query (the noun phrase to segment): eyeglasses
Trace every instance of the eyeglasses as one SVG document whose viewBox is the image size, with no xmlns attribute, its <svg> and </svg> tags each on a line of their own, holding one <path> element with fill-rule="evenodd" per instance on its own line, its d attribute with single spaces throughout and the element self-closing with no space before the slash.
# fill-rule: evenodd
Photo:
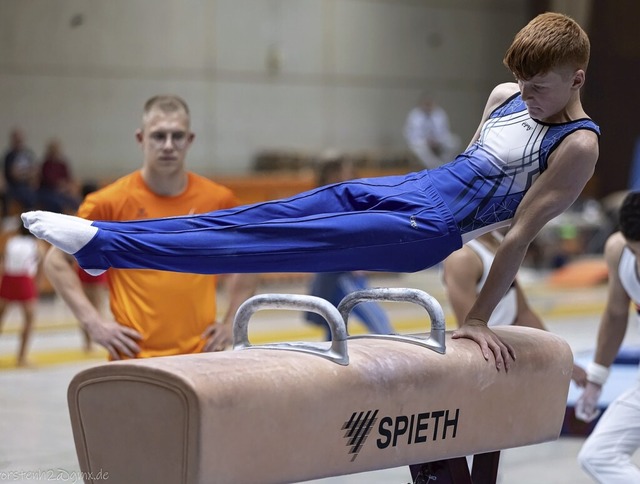
<svg viewBox="0 0 640 484">
<path fill-rule="evenodd" d="M 188 144 L 190 137 L 188 132 L 182 131 L 168 132 L 160 131 L 156 131 L 149 134 L 150 143 L 154 148 L 159 150 L 164 149 L 168 141 L 172 144 L 175 149 L 180 150 L 184 149 Z"/>
</svg>

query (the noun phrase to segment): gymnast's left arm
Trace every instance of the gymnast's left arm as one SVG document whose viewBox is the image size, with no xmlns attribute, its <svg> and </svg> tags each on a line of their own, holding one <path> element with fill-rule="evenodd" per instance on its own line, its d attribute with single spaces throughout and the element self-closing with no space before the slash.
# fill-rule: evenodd
<svg viewBox="0 0 640 484">
<path fill-rule="evenodd" d="M 514 280 L 530 244 L 545 224 L 568 209 L 576 200 L 593 174 L 598 156 L 598 139 L 595 133 L 585 130 L 579 130 L 568 136 L 558 147 L 550 158 L 547 170 L 540 175 L 524 197 L 516 212 L 510 229 L 505 236 L 498 249 L 487 279 L 474 305 L 469 312 L 461 328 L 452 334 L 454 338 L 462 337 L 472 339 L 478 343 L 486 361 L 493 354 L 498 371 L 503 367 L 507 370 L 516 356 L 512 348 L 503 342 L 486 326 L 489 317 Z"/>
<path fill-rule="evenodd" d="M 223 320 L 212 325 L 206 330 L 202 337 L 208 341 L 202 350 L 206 352 L 211 351 L 221 351 L 228 347 L 232 343 L 233 335 L 233 323 L 237 310 L 244 301 L 254 295 L 259 281 L 259 274 L 230 274 L 226 283 L 226 289 L 228 296 L 229 303 Z"/>
</svg>

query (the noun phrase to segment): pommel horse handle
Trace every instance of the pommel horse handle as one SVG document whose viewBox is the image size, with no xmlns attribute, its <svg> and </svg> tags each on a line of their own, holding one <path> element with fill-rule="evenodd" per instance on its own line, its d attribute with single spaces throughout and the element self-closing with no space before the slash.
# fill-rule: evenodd
<svg viewBox="0 0 640 484">
<path fill-rule="evenodd" d="M 357 304 L 367 301 L 378 301 L 409 302 L 417 304 L 423 307 L 429 315 L 431 320 L 431 330 L 428 338 L 405 335 L 384 335 L 372 334 L 353 336 L 349 338 L 385 338 L 414 344 L 428 348 L 442 354 L 446 352 L 445 339 L 445 322 L 444 313 L 441 306 L 436 299 L 423 291 L 417 289 L 403 288 L 373 288 L 353 292 L 344 297 L 337 307 L 346 327 L 350 313 Z"/>
<path fill-rule="evenodd" d="M 347 332 L 345 322 L 336 308 L 326 300 L 318 297 L 306 295 L 274 294 L 262 294 L 251 297 L 242 304 L 236 313 L 233 328 L 234 350 L 255 348 L 266 349 L 281 349 L 308 353 L 323 357 L 344 366 L 348 365 L 349 361 L 347 346 Z M 251 345 L 248 338 L 248 324 L 251 317 L 255 312 L 262 309 L 279 309 L 309 311 L 322 315 L 329 324 L 332 340 L 329 349 L 322 343 L 317 344 L 305 342 L 291 342 L 267 344 L 256 346 Z"/>
</svg>

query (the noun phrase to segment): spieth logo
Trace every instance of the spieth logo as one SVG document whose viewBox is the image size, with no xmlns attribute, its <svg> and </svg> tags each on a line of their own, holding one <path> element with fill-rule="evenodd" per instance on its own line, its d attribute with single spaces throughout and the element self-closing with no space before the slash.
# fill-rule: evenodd
<svg viewBox="0 0 640 484">
<path fill-rule="evenodd" d="M 366 440 L 373 426 L 377 419 L 378 410 L 372 411 L 370 410 L 366 412 L 354 412 L 349 420 L 346 421 L 341 430 L 346 430 L 344 437 L 347 441 L 347 445 L 350 449 L 349 454 L 353 454 L 351 461 L 352 462 L 356 459 Z"/>
<path fill-rule="evenodd" d="M 444 440 L 448 437 L 456 439 L 459 416 L 459 409 L 451 410 L 447 409 L 408 415 L 401 415 L 393 417 L 387 416 L 378 419 L 379 410 L 374 410 L 354 412 L 341 428 L 345 431 L 344 438 L 348 440 L 346 445 L 350 448 L 348 453 L 352 455 L 351 463 L 357 458 L 372 430 L 377 430 L 376 446 L 381 450 L 400 445 L 411 445 Z M 378 426 L 374 425 L 379 421 Z"/>
</svg>

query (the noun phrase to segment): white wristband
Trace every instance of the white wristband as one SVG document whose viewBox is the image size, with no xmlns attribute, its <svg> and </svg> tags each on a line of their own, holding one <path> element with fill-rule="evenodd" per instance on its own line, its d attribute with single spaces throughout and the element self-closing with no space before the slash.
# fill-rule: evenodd
<svg viewBox="0 0 640 484">
<path fill-rule="evenodd" d="M 610 372 L 609 368 L 591 361 L 587 367 L 586 374 L 587 372 L 587 381 L 588 381 L 601 386 L 605 383 L 608 377 Z"/>
</svg>

